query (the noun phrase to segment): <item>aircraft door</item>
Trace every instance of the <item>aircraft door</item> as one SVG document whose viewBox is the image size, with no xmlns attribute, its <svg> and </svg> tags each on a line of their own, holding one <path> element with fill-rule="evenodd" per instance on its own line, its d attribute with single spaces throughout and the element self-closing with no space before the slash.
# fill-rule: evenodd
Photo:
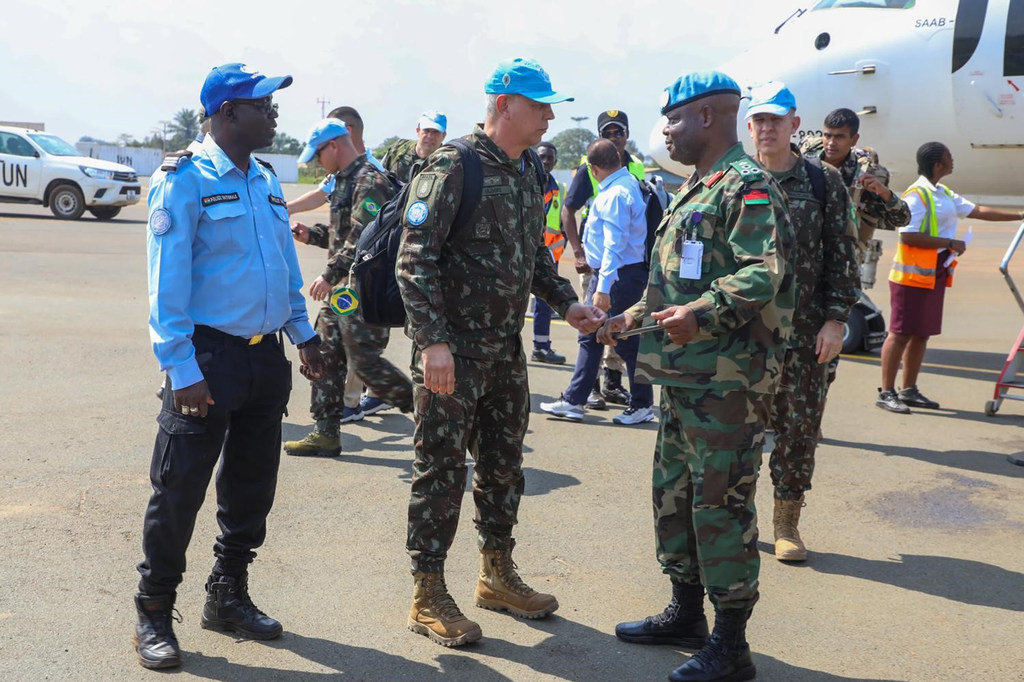
<svg viewBox="0 0 1024 682">
<path fill-rule="evenodd" d="M 17 197 L 34 198 L 38 196 L 42 167 L 42 161 L 36 149 L 22 136 L 12 133 L 0 132 L 0 195 Z"/>
</svg>

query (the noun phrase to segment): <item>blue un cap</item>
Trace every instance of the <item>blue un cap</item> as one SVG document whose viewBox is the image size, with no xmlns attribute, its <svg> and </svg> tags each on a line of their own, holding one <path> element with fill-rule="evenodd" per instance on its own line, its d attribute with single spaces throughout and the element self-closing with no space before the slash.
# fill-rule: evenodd
<svg viewBox="0 0 1024 682">
<path fill-rule="evenodd" d="M 279 89 L 288 87 L 292 82 L 292 76 L 268 77 L 260 73 L 254 68 L 241 63 L 230 63 L 213 68 L 207 76 L 201 91 L 200 100 L 207 116 L 211 116 L 217 113 L 223 103 L 239 99 L 258 99 L 266 97 Z"/>
<path fill-rule="evenodd" d="M 298 163 L 308 163 L 316 154 L 319 147 L 331 140 L 349 134 L 346 124 L 338 118 L 326 118 L 314 125 L 309 134 L 304 148 L 298 158 Z"/>
<path fill-rule="evenodd" d="M 418 121 L 417 127 L 421 130 L 435 130 L 446 134 L 447 118 L 443 112 L 433 110 L 429 110 L 422 113 Z"/>
<path fill-rule="evenodd" d="M 704 72 L 692 72 L 679 78 L 670 86 L 663 91 L 661 101 L 661 114 L 663 115 L 672 110 L 696 100 L 716 94 L 731 93 L 738 96 L 742 94 L 739 85 L 729 76 L 719 71 L 706 71 Z"/>
<path fill-rule="evenodd" d="M 770 114 L 778 116 L 784 116 L 796 108 L 796 98 L 784 83 L 777 81 L 770 81 L 751 90 L 751 97 L 746 114 L 746 119 L 758 114 Z"/>
<path fill-rule="evenodd" d="M 537 62 L 529 59 L 517 58 L 500 62 L 485 84 L 485 94 L 518 94 L 537 102 L 550 104 L 567 101 L 574 101 L 573 97 L 566 96 L 553 91 L 549 76 Z"/>
</svg>

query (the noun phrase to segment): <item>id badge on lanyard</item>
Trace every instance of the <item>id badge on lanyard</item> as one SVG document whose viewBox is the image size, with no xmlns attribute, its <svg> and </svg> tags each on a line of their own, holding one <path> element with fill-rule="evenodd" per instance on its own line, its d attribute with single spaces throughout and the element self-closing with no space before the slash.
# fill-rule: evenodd
<svg viewBox="0 0 1024 682">
<path fill-rule="evenodd" d="M 702 275 L 702 268 L 704 244 L 697 239 L 697 229 L 703 218 L 699 211 L 695 211 L 691 216 L 691 228 L 686 239 L 682 243 L 679 274 L 682 279 L 699 280 Z M 688 234 L 684 230 L 684 235 Z"/>
</svg>

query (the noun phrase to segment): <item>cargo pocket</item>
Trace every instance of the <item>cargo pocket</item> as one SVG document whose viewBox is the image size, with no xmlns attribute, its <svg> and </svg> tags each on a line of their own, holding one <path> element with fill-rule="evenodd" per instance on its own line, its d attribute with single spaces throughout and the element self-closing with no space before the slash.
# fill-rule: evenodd
<svg viewBox="0 0 1024 682">
<path fill-rule="evenodd" d="M 162 409 L 156 418 L 160 429 L 157 436 L 156 453 L 151 466 L 151 478 L 158 481 L 166 487 L 174 475 L 174 455 L 196 457 L 203 456 L 209 448 L 206 442 L 208 427 L 204 421 L 167 409 Z"/>
</svg>

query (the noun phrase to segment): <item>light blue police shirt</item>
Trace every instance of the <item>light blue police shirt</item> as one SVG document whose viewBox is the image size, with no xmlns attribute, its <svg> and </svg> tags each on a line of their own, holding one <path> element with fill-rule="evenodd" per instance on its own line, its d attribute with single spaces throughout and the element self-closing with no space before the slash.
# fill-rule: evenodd
<svg viewBox="0 0 1024 682">
<path fill-rule="evenodd" d="M 589 265 L 595 270 L 598 281 L 596 292 L 609 294 L 613 284 L 617 281 L 619 268 L 645 261 L 645 243 L 647 235 L 646 208 L 638 182 L 624 166 L 605 178 L 601 183 L 589 211 L 585 233 L 585 254 Z"/>
<path fill-rule="evenodd" d="M 205 325 L 243 339 L 284 329 L 292 343 L 306 341 L 314 335 L 301 291 L 302 278 L 290 229 L 286 204 L 278 179 L 250 155 L 248 174 L 242 173 L 208 134 L 200 151 L 190 159 L 181 161 L 175 172 L 155 172 L 148 197 L 149 219 L 147 234 L 151 343 L 162 370 L 167 371 L 175 390 L 193 385 L 204 378 L 197 363 L 191 338 L 195 325 Z"/>
</svg>

